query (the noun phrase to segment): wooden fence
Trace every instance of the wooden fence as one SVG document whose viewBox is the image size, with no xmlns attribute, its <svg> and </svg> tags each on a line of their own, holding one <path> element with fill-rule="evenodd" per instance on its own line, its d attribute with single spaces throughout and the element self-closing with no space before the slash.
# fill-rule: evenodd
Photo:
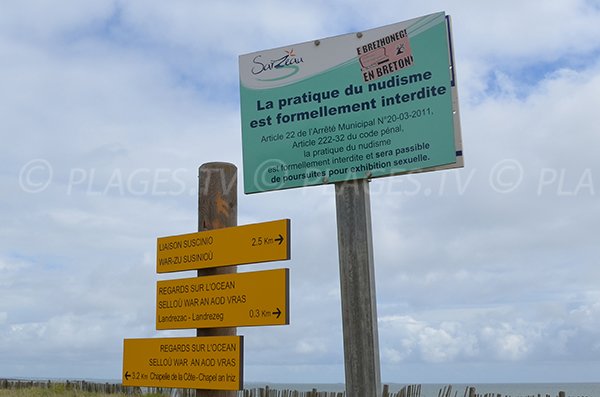
<svg viewBox="0 0 600 397">
<path fill-rule="evenodd" d="M 195 397 L 195 389 L 180 389 L 141 387 L 125 387 L 120 384 L 87 382 L 88 381 L 66 381 L 62 382 L 54 381 L 13 380 L 8 379 L 0 379 L 0 389 L 49 388 L 72 390 L 110 394 L 122 394 L 132 396 L 139 396 L 149 394 L 171 397 Z M 238 391 L 237 397 L 345 397 L 345 392 L 319 391 L 315 389 L 308 391 L 303 391 L 272 389 L 267 386 L 263 388 L 246 389 Z M 453 386 L 449 385 L 439 389 L 437 397 L 510 397 L 495 393 L 478 394 L 475 387 L 466 387 L 464 391 L 453 390 Z M 383 385 L 382 397 L 421 397 L 421 385 L 408 385 L 396 392 L 389 392 L 389 385 Z M 536 394 L 522 397 L 566 397 L 566 393 L 562 391 L 556 396 Z"/>
</svg>

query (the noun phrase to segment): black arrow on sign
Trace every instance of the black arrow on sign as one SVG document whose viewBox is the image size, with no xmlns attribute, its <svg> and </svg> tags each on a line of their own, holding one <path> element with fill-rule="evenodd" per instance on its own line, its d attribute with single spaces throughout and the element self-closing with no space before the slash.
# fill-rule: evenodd
<svg viewBox="0 0 600 397">
<path fill-rule="evenodd" d="M 125 378 L 127 381 L 130 377 L 131 376 L 128 371 L 125 373 Z"/>
<path fill-rule="evenodd" d="M 284 238 L 280 233 L 278 238 L 275 238 L 275 242 L 276 240 L 279 244 L 280 246 L 284 240 Z"/>
<path fill-rule="evenodd" d="M 277 307 L 277 311 L 276 311 L 271 314 L 277 315 L 277 319 L 279 318 L 282 313 L 280 309 L 278 308 Z"/>
</svg>

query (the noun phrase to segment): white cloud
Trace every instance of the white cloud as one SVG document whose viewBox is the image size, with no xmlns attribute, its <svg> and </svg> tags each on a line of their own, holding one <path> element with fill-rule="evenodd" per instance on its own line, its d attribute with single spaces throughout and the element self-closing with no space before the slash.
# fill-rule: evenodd
<svg viewBox="0 0 600 397">
<path fill-rule="evenodd" d="M 308 338 L 300 340 L 296 343 L 296 352 L 300 354 L 323 353 L 329 350 L 327 346 L 327 341 L 321 338 Z"/>
<path fill-rule="evenodd" d="M 455 322 L 445 321 L 435 325 L 422 321 L 417 320 L 409 316 L 384 316 L 380 320 L 382 343 L 386 347 L 382 349 L 382 358 L 394 364 L 411 360 L 416 360 L 433 363 L 449 362 L 458 359 L 464 359 L 477 356 L 478 352 L 477 341 L 474 335 L 464 331 L 462 326 Z"/>
<path fill-rule="evenodd" d="M 92 1 L 87 4 L 71 0 L 62 2 L 58 4 L 43 0 L 34 0 L 26 2 L 14 2 L 10 4 L 6 4 L 0 17 L 2 31 L 12 39 L 19 39 L 35 41 L 43 44 L 54 40 L 66 38 L 70 35 L 83 32 L 91 26 L 95 26 L 98 22 L 109 18 L 113 13 L 115 2 Z"/>
<path fill-rule="evenodd" d="M 499 324 L 498 327 L 486 327 L 482 329 L 482 338 L 491 345 L 493 351 L 500 359 L 515 360 L 515 361 L 526 357 L 529 352 L 529 342 L 526 336 L 513 330 L 511 325 L 507 324 Z"/>
</svg>

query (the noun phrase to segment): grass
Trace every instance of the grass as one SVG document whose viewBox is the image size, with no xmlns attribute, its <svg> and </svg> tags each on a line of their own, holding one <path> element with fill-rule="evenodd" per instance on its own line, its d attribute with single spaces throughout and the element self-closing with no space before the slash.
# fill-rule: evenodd
<svg viewBox="0 0 600 397">
<path fill-rule="evenodd" d="M 53 386 L 48 389 L 40 387 L 30 387 L 22 389 L 8 389 L 0 390 L 0 397 L 110 397 L 121 397 L 126 395 L 124 394 L 117 394 L 95 393 L 71 389 L 67 390 L 65 387 Z"/>
<path fill-rule="evenodd" d="M 115 393 L 93 392 L 79 390 L 72 388 L 68 388 L 68 390 L 64 384 L 52 384 L 49 388 L 33 386 L 35 387 L 26 387 L 15 389 L 0 389 L 0 397 L 130 397 L 132 396 L 122 393 Z M 164 395 L 159 393 L 145 393 L 142 397 L 164 397 Z"/>
<path fill-rule="evenodd" d="M 125 397 L 126 395 L 122 393 L 116 393 L 110 394 L 98 392 L 90 392 L 73 389 L 67 389 L 63 384 L 55 384 L 49 388 L 35 387 L 12 389 L 0 389 L 0 397 Z"/>
</svg>

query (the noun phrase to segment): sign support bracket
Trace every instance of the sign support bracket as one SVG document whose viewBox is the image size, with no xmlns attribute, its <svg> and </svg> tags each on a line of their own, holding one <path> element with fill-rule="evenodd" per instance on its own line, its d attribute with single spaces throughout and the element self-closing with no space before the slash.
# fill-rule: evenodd
<svg viewBox="0 0 600 397">
<path fill-rule="evenodd" d="M 203 231 L 228 227 L 237 226 L 237 168 L 234 164 L 219 162 L 201 164 L 199 171 L 198 216 L 198 231 Z M 196 336 L 228 336 L 237 334 L 237 328 L 218 328 L 196 329 Z M 199 277 L 211 275 L 237 273 L 237 266 L 228 266 L 205 269 L 201 269 L 197 271 Z M 196 397 L 234 397 L 238 395 L 236 391 L 205 390 L 196 389 Z"/>
<path fill-rule="evenodd" d="M 339 260 L 344 351 L 346 390 L 346 397 L 381 396 L 381 382 L 374 268 L 369 185 L 367 179 L 335 183 Z"/>
</svg>

